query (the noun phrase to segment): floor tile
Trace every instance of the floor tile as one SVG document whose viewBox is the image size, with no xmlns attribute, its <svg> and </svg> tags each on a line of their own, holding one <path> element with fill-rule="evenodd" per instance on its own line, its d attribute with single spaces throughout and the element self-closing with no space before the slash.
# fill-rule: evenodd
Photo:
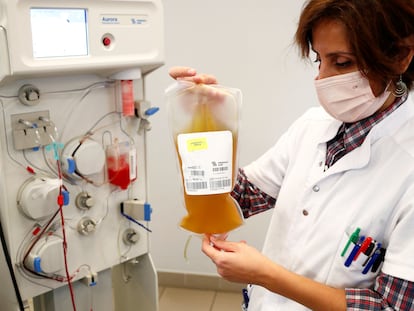
<svg viewBox="0 0 414 311">
<path fill-rule="evenodd" d="M 158 287 L 158 293 L 159 299 L 160 299 L 165 289 L 165 287 Z"/>
<path fill-rule="evenodd" d="M 241 310 L 242 298 L 241 294 L 232 292 L 217 292 L 212 309 L 210 310 L 213 311 L 239 311 Z"/>
<path fill-rule="evenodd" d="M 164 289 L 159 302 L 159 311 L 195 311 L 193 310 L 202 311 L 210 311 L 215 295 L 215 291 L 197 290 L 192 289 L 178 288 L 169 287 Z"/>
</svg>

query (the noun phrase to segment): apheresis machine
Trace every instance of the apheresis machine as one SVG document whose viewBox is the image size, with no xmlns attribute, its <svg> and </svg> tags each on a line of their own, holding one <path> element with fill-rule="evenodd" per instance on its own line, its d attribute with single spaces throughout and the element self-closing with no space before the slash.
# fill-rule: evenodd
<svg viewBox="0 0 414 311">
<path fill-rule="evenodd" d="M 73 310 L 90 311 L 156 311 L 158 306 L 157 276 L 149 253 L 148 241 L 151 233 L 151 205 L 147 194 L 146 135 L 151 126 L 151 117 L 159 110 L 145 98 L 145 77 L 164 63 L 163 31 L 163 12 L 161 0 L 66 0 L 62 1 L 42 0 L 0 0 L 0 213 L 0 235 L 1 239 L 0 260 L 0 311 L 69 311 Z"/>
</svg>

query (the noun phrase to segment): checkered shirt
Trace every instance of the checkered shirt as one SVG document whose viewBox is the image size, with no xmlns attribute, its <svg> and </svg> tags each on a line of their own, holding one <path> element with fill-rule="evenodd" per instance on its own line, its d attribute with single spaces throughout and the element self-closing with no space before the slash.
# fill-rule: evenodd
<svg viewBox="0 0 414 311">
<path fill-rule="evenodd" d="M 371 116 L 354 123 L 343 123 L 340 127 L 335 137 L 327 142 L 327 146 L 325 167 L 328 168 L 338 161 L 342 157 L 356 148 L 361 146 L 371 129 L 377 124 L 389 115 L 403 103 L 406 99 L 406 96 L 402 98 L 399 98 L 392 104 L 385 109 L 377 112 Z"/>
</svg>

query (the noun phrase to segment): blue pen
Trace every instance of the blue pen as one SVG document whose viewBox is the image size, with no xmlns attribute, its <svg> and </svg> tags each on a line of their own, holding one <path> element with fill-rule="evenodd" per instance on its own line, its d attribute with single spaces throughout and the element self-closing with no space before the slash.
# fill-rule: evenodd
<svg viewBox="0 0 414 311">
<path fill-rule="evenodd" d="M 363 270 L 362 273 L 363 274 L 367 274 L 369 270 L 370 270 L 374 263 L 381 254 L 381 243 L 378 243 L 376 249 L 374 253 Z"/>
<path fill-rule="evenodd" d="M 373 264 L 371 271 L 375 273 L 379 268 L 384 260 L 386 251 L 386 249 L 382 247 L 379 249 L 380 253 L 380 254 L 376 259 Z"/>
<path fill-rule="evenodd" d="M 349 267 L 352 263 L 361 246 L 361 245 L 365 238 L 364 236 L 361 236 L 358 243 L 355 245 L 350 254 L 346 260 L 344 264 L 347 267 Z"/>
<path fill-rule="evenodd" d="M 243 308 L 243 310 L 247 310 L 249 303 L 249 299 L 248 292 L 246 288 L 243 288 L 242 291 L 243 296 L 243 300 L 244 302 L 242 306 Z"/>
</svg>

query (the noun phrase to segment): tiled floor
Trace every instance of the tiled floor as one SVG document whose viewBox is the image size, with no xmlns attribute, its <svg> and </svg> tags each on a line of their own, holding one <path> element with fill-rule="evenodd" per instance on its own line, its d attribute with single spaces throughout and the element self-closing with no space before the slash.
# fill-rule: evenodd
<svg viewBox="0 0 414 311">
<path fill-rule="evenodd" d="M 168 287 L 161 287 L 159 290 L 160 299 L 159 304 L 159 311 L 195 311 L 193 310 L 202 311 L 240 311 L 242 299 L 241 293 L 209 290 Z"/>
</svg>

